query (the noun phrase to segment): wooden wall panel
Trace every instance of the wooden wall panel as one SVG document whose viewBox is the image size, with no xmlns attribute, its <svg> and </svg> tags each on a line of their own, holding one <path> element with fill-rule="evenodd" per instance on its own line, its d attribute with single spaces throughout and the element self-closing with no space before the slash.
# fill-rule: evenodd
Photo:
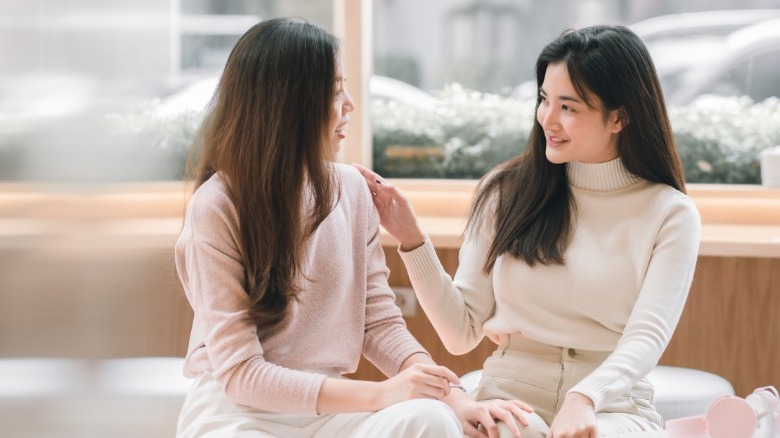
<svg viewBox="0 0 780 438">
<path fill-rule="evenodd" d="M 693 285 L 679 324 L 667 350 L 661 360 L 661 364 L 683 366 L 706 370 L 722 376 L 731 382 L 738 396 L 744 397 L 757 387 L 769 385 L 780 387 L 780 285 L 780 259 L 751 258 L 701 257 L 698 262 Z"/>
</svg>

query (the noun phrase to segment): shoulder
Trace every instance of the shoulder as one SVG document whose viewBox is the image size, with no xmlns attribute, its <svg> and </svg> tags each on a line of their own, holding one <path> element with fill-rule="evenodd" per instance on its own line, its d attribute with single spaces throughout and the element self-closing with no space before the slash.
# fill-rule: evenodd
<svg viewBox="0 0 780 438">
<path fill-rule="evenodd" d="M 362 183 L 365 187 L 365 182 L 363 177 L 360 173 L 354 166 L 342 163 L 337 163 L 333 162 L 332 165 L 335 173 L 339 179 L 343 182 L 348 183 L 348 185 L 357 185 L 357 183 Z"/>
<path fill-rule="evenodd" d="M 345 196 L 354 201 L 370 201 L 371 199 L 368 187 L 364 178 L 354 166 L 341 163 L 333 163 L 333 168 L 339 185 L 342 197 Z"/>
<path fill-rule="evenodd" d="M 672 187 L 665 184 L 652 184 L 650 189 L 654 194 L 655 202 L 651 204 L 652 208 L 662 215 L 665 222 L 670 223 L 675 223 L 691 230 L 698 230 L 701 226 L 701 218 L 697 206 L 690 196 Z"/>
<path fill-rule="evenodd" d="M 678 210 L 686 212 L 690 214 L 696 214 L 698 217 L 698 210 L 692 198 L 685 193 L 665 184 L 654 184 L 659 187 L 656 188 L 658 194 L 659 202 L 673 210 Z"/>
<path fill-rule="evenodd" d="M 231 226 L 237 223 L 237 212 L 229 194 L 227 186 L 221 175 L 217 173 L 201 185 L 193 194 L 187 205 L 187 211 L 185 220 L 193 224 L 197 224 L 200 228 L 204 226 L 211 226 L 219 224 L 227 224 Z"/>
</svg>

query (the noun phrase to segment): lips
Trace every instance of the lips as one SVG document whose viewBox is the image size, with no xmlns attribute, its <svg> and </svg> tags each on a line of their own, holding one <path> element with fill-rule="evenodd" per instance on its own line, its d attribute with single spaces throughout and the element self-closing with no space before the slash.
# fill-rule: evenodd
<svg viewBox="0 0 780 438">
<path fill-rule="evenodd" d="M 546 135 L 546 141 L 548 146 L 555 148 L 560 146 L 568 142 L 568 140 L 563 138 L 554 136 Z"/>
<path fill-rule="evenodd" d="M 348 122 L 348 120 L 338 125 L 335 131 L 336 134 L 342 139 L 346 137 L 346 132 L 345 134 L 344 129 L 345 127 Z"/>
</svg>

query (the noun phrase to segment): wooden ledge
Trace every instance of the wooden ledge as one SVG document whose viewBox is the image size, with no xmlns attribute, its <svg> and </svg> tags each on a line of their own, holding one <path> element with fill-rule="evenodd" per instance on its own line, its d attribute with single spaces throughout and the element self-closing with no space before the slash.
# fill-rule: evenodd
<svg viewBox="0 0 780 438">
<path fill-rule="evenodd" d="M 28 244 L 41 246 L 57 241 L 64 247 L 71 241 L 87 239 L 103 246 L 112 242 L 136 247 L 145 244 L 157 246 L 172 245 L 179 232 L 187 198 L 187 187 L 181 181 L 106 185 L 95 188 L 77 187 L 59 187 L 10 183 L 0 184 L 0 247 L 18 247 Z M 688 189 L 702 216 L 703 225 L 700 255 L 711 256 L 780 258 L 780 189 L 756 186 L 708 185 L 691 184 Z M 435 246 L 442 248 L 459 248 L 476 181 L 438 180 L 391 180 L 407 194 Z M 395 240 L 383 231 L 382 244 L 391 247 L 396 245 Z"/>
</svg>

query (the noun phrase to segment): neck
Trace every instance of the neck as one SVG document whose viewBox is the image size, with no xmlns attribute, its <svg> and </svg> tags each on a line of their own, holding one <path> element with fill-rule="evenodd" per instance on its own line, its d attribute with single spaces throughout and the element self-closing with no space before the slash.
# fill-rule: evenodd
<svg viewBox="0 0 780 438">
<path fill-rule="evenodd" d="M 567 163 L 567 176 L 571 185 L 578 188 L 595 191 L 613 191 L 626 188 L 634 184 L 640 180 L 638 176 L 631 174 L 623 165 L 622 161 L 619 157 L 602 163 L 591 163 L 575 162 Z"/>
</svg>

